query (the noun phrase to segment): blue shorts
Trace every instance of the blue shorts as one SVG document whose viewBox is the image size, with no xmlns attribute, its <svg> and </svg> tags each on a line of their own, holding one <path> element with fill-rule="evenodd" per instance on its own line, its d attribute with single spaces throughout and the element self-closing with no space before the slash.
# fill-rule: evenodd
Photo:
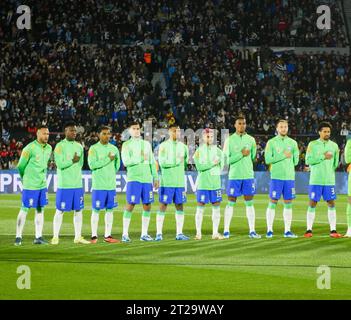
<svg viewBox="0 0 351 320">
<path fill-rule="evenodd" d="M 324 201 L 328 201 L 335 200 L 337 197 L 335 191 L 335 186 L 326 186 L 314 185 L 310 185 L 309 188 L 309 199 L 316 202 L 319 202 L 322 195 L 323 195 L 323 197 Z"/>
<path fill-rule="evenodd" d="M 236 197 L 243 196 L 241 195 L 247 196 L 251 196 L 255 195 L 256 191 L 256 188 L 254 179 L 244 179 L 242 180 L 228 180 L 227 188 L 226 193 L 227 191 L 227 196 Z"/>
<path fill-rule="evenodd" d="M 291 200 L 296 198 L 295 191 L 295 181 L 293 180 L 285 180 L 271 179 L 269 192 L 271 200 L 279 200 L 283 194 L 283 200 Z"/>
<path fill-rule="evenodd" d="M 159 192 L 159 202 L 165 204 L 170 204 L 173 202 L 176 204 L 182 204 L 186 202 L 186 197 L 185 188 L 181 187 L 160 187 Z"/>
<path fill-rule="evenodd" d="M 112 209 L 118 206 L 117 200 L 115 203 L 116 190 L 92 190 L 92 207 L 94 210 L 111 209 Z"/>
<path fill-rule="evenodd" d="M 43 188 L 45 189 L 37 190 L 29 190 L 23 189 L 22 194 L 22 206 L 29 209 L 30 208 L 37 208 L 46 206 L 48 203 L 48 193 L 47 188 Z"/>
<path fill-rule="evenodd" d="M 131 182 L 127 182 L 126 195 L 128 205 L 129 204 L 139 204 L 141 199 L 143 204 L 149 204 L 154 202 L 153 191 L 153 187 L 152 183 L 142 183 L 134 181 L 129 181 Z"/>
<path fill-rule="evenodd" d="M 220 189 L 216 190 L 198 190 L 196 191 L 197 201 L 198 203 L 202 203 L 206 204 L 210 202 L 210 203 L 221 202 L 222 200 L 222 190 Z"/>
<path fill-rule="evenodd" d="M 56 209 L 64 212 L 68 212 L 73 210 L 78 211 L 82 210 L 84 207 L 84 193 L 83 188 L 74 188 L 70 189 L 57 189 L 56 198 Z"/>
</svg>

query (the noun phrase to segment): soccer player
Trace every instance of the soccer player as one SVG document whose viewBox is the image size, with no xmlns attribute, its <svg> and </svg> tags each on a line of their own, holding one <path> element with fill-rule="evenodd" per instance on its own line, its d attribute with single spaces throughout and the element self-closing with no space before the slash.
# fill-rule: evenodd
<svg viewBox="0 0 351 320">
<path fill-rule="evenodd" d="M 150 215 L 151 205 L 154 201 L 153 192 L 153 186 L 156 190 L 159 185 L 158 174 L 156 168 L 155 159 L 152 150 L 151 144 L 141 138 L 141 129 L 138 122 L 132 122 L 129 126 L 129 131 L 131 138 L 122 144 L 122 161 L 127 170 L 127 188 L 126 192 L 127 204 L 124 211 L 123 218 L 123 227 L 122 242 L 130 242 L 131 240 L 128 233 L 132 212 L 136 204 L 139 204 L 141 199 L 143 205 L 142 220 L 142 228 L 140 240 L 143 241 L 153 241 L 153 238 L 148 234 L 148 230 L 150 219 Z"/>
<path fill-rule="evenodd" d="M 339 149 L 337 144 L 330 140 L 332 127 L 330 123 L 326 122 L 321 122 L 318 128 L 320 138 L 309 143 L 306 154 L 306 164 L 310 166 L 309 197 L 310 201 L 307 213 L 307 230 L 303 237 L 312 238 L 312 229 L 315 216 L 316 207 L 322 195 L 328 206 L 328 218 L 330 226 L 330 237 L 336 238 L 340 238 L 341 234 L 337 233 L 336 228 L 336 215 L 335 202 L 336 198 L 335 187 L 335 171 L 339 162 Z"/>
<path fill-rule="evenodd" d="M 347 221 L 348 227 L 347 232 L 344 237 L 351 238 L 351 139 L 349 139 L 346 144 L 345 149 L 345 161 L 348 166 L 347 170 L 348 174 L 348 195 L 347 214 Z"/>
<path fill-rule="evenodd" d="M 48 244 L 48 242 L 43 238 L 42 233 L 44 222 L 44 207 L 48 204 L 47 183 L 46 178 L 48 161 L 51 159 L 52 147 L 48 144 L 49 136 L 49 132 L 48 127 L 44 125 L 39 125 L 36 131 L 37 139 L 29 144 L 23 149 L 17 168 L 23 184 L 22 199 L 22 205 L 17 220 L 15 245 L 19 247 L 22 243 L 22 234 L 26 219 L 27 214 L 30 208 L 35 208 L 35 235 L 34 244 Z"/>
<path fill-rule="evenodd" d="M 203 132 L 202 139 L 203 137 L 203 142 L 196 151 L 194 155 L 194 160 L 198 172 L 197 185 L 197 207 L 195 216 L 196 232 L 195 240 L 201 240 L 202 236 L 201 230 L 203 217 L 204 207 L 209 201 L 212 205 L 212 220 L 213 226 L 212 239 L 217 240 L 221 240 L 225 238 L 218 232 L 220 221 L 220 204 L 222 200 L 221 187 L 221 172 L 224 166 L 225 161 L 224 154 L 214 143 L 214 134 L 213 129 L 206 128 Z"/>
<path fill-rule="evenodd" d="M 256 157 L 256 153 L 257 149 L 255 139 L 246 133 L 246 126 L 247 126 L 245 117 L 239 115 L 235 122 L 235 126 L 236 132 L 227 138 L 224 145 L 224 151 L 228 165 L 229 163 L 229 172 L 227 189 L 228 203 L 225 209 L 224 220 L 224 238 L 230 238 L 230 233 L 229 228 L 237 198 L 242 195 L 244 196 L 246 209 L 246 214 L 249 226 L 249 237 L 257 239 L 262 237 L 255 232 L 255 211 L 253 203 L 253 199 L 256 189 L 254 179 L 253 162 Z"/>
<path fill-rule="evenodd" d="M 57 245 L 59 242 L 59 234 L 62 223 L 64 212 L 74 211 L 73 221 L 75 233 L 74 243 L 89 244 L 89 242 L 83 238 L 81 234 L 83 217 L 82 216 L 82 211 L 84 207 L 84 194 L 82 182 L 82 174 L 81 172 L 84 161 L 83 147 L 80 143 L 76 142 L 77 130 L 76 126 L 74 122 L 67 122 L 64 126 L 65 139 L 58 143 L 54 151 L 55 162 L 57 167 L 58 189 L 56 195 L 56 212 L 53 221 L 53 237 L 50 244 Z"/>
<path fill-rule="evenodd" d="M 100 211 L 105 209 L 105 228 L 104 241 L 110 243 L 119 243 L 120 241 L 112 237 L 113 213 L 113 209 L 117 206 L 117 202 L 115 202 L 116 190 L 116 174 L 120 167 L 120 156 L 118 148 L 110 143 L 111 131 L 108 126 L 102 126 L 99 130 L 99 142 L 91 146 L 88 153 L 88 164 L 92 172 L 92 205 L 91 226 L 92 232 L 91 243 L 95 244 L 98 240 L 97 229 L 98 229 L 99 215 Z"/>
<path fill-rule="evenodd" d="M 189 240 L 189 238 L 183 234 L 184 214 L 183 203 L 186 203 L 185 182 L 185 171 L 188 161 L 188 149 L 186 145 L 180 141 L 180 127 L 176 124 L 169 125 L 169 139 L 160 144 L 159 149 L 158 161 L 161 169 L 161 179 L 159 191 L 159 202 L 160 204 L 156 219 L 156 226 L 157 230 L 155 240 L 158 241 L 162 240 L 162 229 L 167 206 L 173 202 L 175 205 L 176 210 L 175 214 L 176 224 L 176 240 Z"/>
<path fill-rule="evenodd" d="M 284 237 L 291 238 L 297 238 L 297 236 L 291 232 L 292 212 L 292 201 L 295 197 L 295 167 L 299 161 L 299 151 L 297 142 L 288 136 L 288 122 L 285 120 L 279 120 L 276 128 L 278 135 L 267 142 L 265 153 L 265 162 L 270 168 L 271 179 L 270 186 L 270 201 L 266 212 L 267 230 L 266 238 L 273 238 L 273 224 L 275 215 L 275 211 L 278 200 L 283 196 L 284 202 L 284 208 L 283 213 L 285 229 L 284 233 Z"/>
</svg>

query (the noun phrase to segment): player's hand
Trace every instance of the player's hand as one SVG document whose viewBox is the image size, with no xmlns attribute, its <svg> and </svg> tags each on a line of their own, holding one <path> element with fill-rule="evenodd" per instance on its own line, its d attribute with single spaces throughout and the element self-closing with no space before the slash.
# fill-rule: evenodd
<svg viewBox="0 0 351 320">
<path fill-rule="evenodd" d="M 159 180 L 155 180 L 154 183 L 154 189 L 158 189 L 159 187 L 159 183 L 160 185 Z"/>
<path fill-rule="evenodd" d="M 324 154 L 325 158 L 325 159 L 329 160 L 333 158 L 333 154 L 331 152 L 327 152 Z"/>
<path fill-rule="evenodd" d="M 111 161 L 115 160 L 115 153 L 114 155 L 111 151 L 108 155 L 108 157 L 109 157 Z"/>
<path fill-rule="evenodd" d="M 287 158 L 291 158 L 292 157 L 292 153 L 289 151 L 284 151 L 284 153 L 286 157 Z"/>
<path fill-rule="evenodd" d="M 244 157 L 249 155 L 250 154 L 250 150 L 248 149 L 244 149 L 246 148 L 242 149 L 242 151 L 241 151 Z"/>
<path fill-rule="evenodd" d="M 75 163 L 79 162 L 80 158 L 81 157 L 76 154 L 78 153 L 75 153 L 72 159 L 72 162 Z"/>
</svg>

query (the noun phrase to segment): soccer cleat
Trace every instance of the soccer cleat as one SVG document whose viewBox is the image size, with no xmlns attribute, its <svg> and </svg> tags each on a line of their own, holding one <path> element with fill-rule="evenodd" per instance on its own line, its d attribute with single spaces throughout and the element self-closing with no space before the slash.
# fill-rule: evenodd
<svg viewBox="0 0 351 320">
<path fill-rule="evenodd" d="M 140 241 L 142 241 L 149 242 L 154 240 L 151 236 L 147 235 L 144 235 L 140 237 Z"/>
<path fill-rule="evenodd" d="M 230 237 L 230 232 L 228 231 L 226 232 L 224 232 L 223 235 L 224 239 L 229 239 Z"/>
<path fill-rule="evenodd" d="M 194 240 L 201 240 L 202 238 L 202 236 L 200 235 L 196 235 L 194 238 Z"/>
<path fill-rule="evenodd" d="M 98 238 L 95 236 L 93 237 L 91 237 L 91 239 L 90 243 L 92 244 L 96 244 L 98 242 Z"/>
<path fill-rule="evenodd" d="M 335 238 L 342 238 L 342 235 L 335 230 L 332 230 L 330 233 L 330 237 Z"/>
<path fill-rule="evenodd" d="M 41 237 L 38 238 L 35 238 L 33 242 L 33 244 L 43 245 L 47 245 L 49 243 Z"/>
<path fill-rule="evenodd" d="M 253 239 L 260 239 L 261 237 L 262 236 L 258 234 L 254 231 L 252 232 L 250 232 L 249 237 Z"/>
<path fill-rule="evenodd" d="M 178 234 L 175 239 L 178 240 L 188 240 L 191 239 L 183 234 Z"/>
<path fill-rule="evenodd" d="M 297 238 L 299 237 L 290 231 L 286 232 L 284 234 L 285 239 L 286 238 Z"/>
<path fill-rule="evenodd" d="M 51 240 L 51 244 L 54 245 L 58 245 L 59 243 L 59 238 L 57 238 L 53 237 Z"/>
<path fill-rule="evenodd" d="M 347 238 L 351 238 L 351 232 L 348 232 L 342 237 Z"/>
<path fill-rule="evenodd" d="M 123 243 L 127 243 L 131 242 L 131 238 L 130 240 L 129 236 L 127 236 L 123 235 L 122 237 L 122 241 Z"/>
<path fill-rule="evenodd" d="M 218 233 L 219 234 L 213 235 L 212 234 L 212 239 L 215 240 L 223 240 L 224 239 L 223 235 L 222 235 Z"/>
<path fill-rule="evenodd" d="M 312 231 L 313 230 L 307 230 L 304 235 L 305 238 L 311 238 L 313 236 Z"/>
<path fill-rule="evenodd" d="M 14 245 L 17 246 L 21 246 L 22 244 L 22 238 L 20 237 L 16 237 Z"/>
<path fill-rule="evenodd" d="M 120 240 L 116 239 L 115 239 L 111 236 L 107 236 L 109 237 L 104 237 L 104 242 L 111 243 L 120 243 Z"/>
<path fill-rule="evenodd" d="M 81 237 L 77 239 L 74 239 L 74 243 L 77 244 L 90 244 L 93 242 L 84 239 L 84 237 Z"/>
<path fill-rule="evenodd" d="M 163 238 L 162 234 L 157 234 L 155 238 L 155 241 L 162 241 L 163 239 Z"/>
<path fill-rule="evenodd" d="M 273 238 L 273 231 L 268 231 L 266 234 L 266 238 Z"/>
</svg>

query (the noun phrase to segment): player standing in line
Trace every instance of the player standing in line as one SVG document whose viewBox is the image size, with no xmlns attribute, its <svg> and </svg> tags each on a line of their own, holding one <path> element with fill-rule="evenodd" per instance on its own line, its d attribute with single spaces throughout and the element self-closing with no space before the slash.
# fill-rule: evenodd
<svg viewBox="0 0 351 320">
<path fill-rule="evenodd" d="M 99 130 L 99 142 L 91 146 L 88 153 L 88 164 L 92 172 L 92 205 L 91 226 L 92 232 L 91 243 L 95 244 L 98 240 L 97 230 L 98 232 L 99 215 L 100 211 L 105 209 L 105 225 L 104 242 L 113 243 L 119 243 L 120 241 L 112 237 L 113 213 L 113 209 L 118 206 L 116 201 L 115 203 L 116 189 L 116 174 L 120 167 L 120 156 L 118 148 L 110 143 L 109 143 L 111 136 L 111 129 L 107 126 L 102 126 Z"/>
<path fill-rule="evenodd" d="M 195 152 L 194 157 L 195 164 L 198 171 L 197 186 L 197 206 L 195 218 L 196 228 L 196 233 L 195 240 L 201 240 L 202 236 L 201 230 L 203 217 L 204 207 L 209 201 L 212 205 L 212 220 L 213 226 L 212 239 L 217 240 L 221 240 L 225 238 L 218 232 L 220 221 L 220 204 L 222 200 L 221 179 L 221 172 L 224 166 L 225 161 L 224 154 L 214 143 L 214 134 L 213 129 L 206 128 L 203 132 L 203 142 Z"/>
<path fill-rule="evenodd" d="M 321 122 L 318 128 L 320 138 L 309 143 L 306 154 L 306 164 L 310 166 L 309 197 L 310 201 L 307 213 L 307 230 L 304 236 L 308 238 L 312 237 L 312 229 L 315 216 L 315 212 L 317 204 L 320 200 L 320 199 L 323 194 L 323 199 L 328 203 L 328 218 L 330 226 L 330 237 L 337 238 L 343 237 L 336 230 L 336 215 L 335 202 L 336 198 L 335 187 L 335 171 L 339 163 L 339 149 L 337 144 L 330 140 L 332 127 L 330 123 L 326 122 Z"/>
<path fill-rule="evenodd" d="M 189 240 L 189 238 L 183 234 L 184 216 L 184 212 L 183 205 L 186 201 L 185 182 L 185 172 L 188 162 L 188 148 L 183 142 L 179 141 L 180 137 L 180 127 L 176 124 L 169 125 L 169 139 L 160 144 L 159 150 L 158 161 L 161 171 L 161 179 L 159 191 L 159 202 L 160 204 L 156 219 L 156 227 L 157 229 L 155 241 L 162 241 L 162 230 L 167 206 L 173 202 L 175 205 L 176 210 L 175 214 L 176 224 L 176 240 Z"/>
<path fill-rule="evenodd" d="M 348 228 L 345 237 L 350 238 L 351 238 L 351 139 L 349 139 L 346 144 L 345 149 L 345 161 L 348 166 L 347 170 L 348 174 L 348 195 L 347 214 L 347 220 Z"/>
<path fill-rule="evenodd" d="M 265 153 L 265 162 L 270 168 L 271 179 L 270 186 L 270 201 L 266 212 L 267 230 L 266 238 L 273 238 L 273 225 L 275 214 L 275 210 L 279 199 L 283 196 L 284 202 L 284 208 L 283 213 L 285 229 L 284 233 L 284 237 L 291 238 L 297 238 L 297 236 L 291 232 L 292 212 L 292 200 L 295 199 L 295 167 L 299 161 L 299 151 L 297 142 L 288 136 L 288 122 L 285 120 L 279 120 L 276 128 L 278 135 L 267 142 Z"/>
<path fill-rule="evenodd" d="M 67 122 L 64 126 L 65 139 L 58 143 L 54 151 L 55 162 L 57 167 L 58 187 L 56 195 L 56 212 L 53 221 L 53 237 L 50 244 L 56 245 L 59 244 L 59 234 L 62 223 L 64 212 L 74 211 L 73 221 L 75 233 L 74 243 L 89 244 L 89 241 L 85 240 L 81 235 L 83 219 L 82 211 L 84 207 L 84 193 L 82 179 L 82 169 L 84 161 L 84 154 L 82 145 L 76 141 L 77 129 L 74 122 Z"/>
<path fill-rule="evenodd" d="M 142 200 L 143 207 L 142 218 L 142 228 L 140 240 L 143 241 L 153 241 L 152 237 L 148 235 L 148 230 L 151 212 L 151 205 L 154 201 L 153 192 L 153 186 L 156 190 L 159 185 L 158 174 L 156 168 L 155 159 L 152 150 L 151 144 L 141 138 L 141 129 L 138 122 L 132 122 L 129 127 L 129 131 L 131 138 L 122 144 L 122 160 L 124 165 L 127 169 L 127 190 L 126 192 L 127 204 L 124 211 L 123 218 L 123 227 L 122 242 L 130 242 L 129 233 L 128 232 L 133 209 Z"/>
<path fill-rule="evenodd" d="M 22 236 L 27 214 L 30 208 L 35 208 L 35 235 L 34 244 L 48 244 L 48 242 L 42 238 L 42 233 L 44 222 L 44 208 L 48 203 L 47 183 L 46 179 L 48 162 L 52 152 L 52 147 L 48 144 L 49 136 L 48 126 L 42 125 L 37 128 L 37 139 L 29 144 L 23 149 L 17 168 L 23 184 L 22 199 L 22 205 L 17 220 L 15 245 L 19 247 L 22 243 Z"/>
<path fill-rule="evenodd" d="M 256 143 L 254 138 L 246 133 L 246 119 L 242 116 L 238 116 L 235 122 L 235 126 L 236 132 L 227 138 L 224 145 L 224 151 L 228 165 L 229 163 L 229 172 L 227 189 L 228 203 L 225 209 L 224 220 L 224 238 L 229 238 L 230 234 L 229 230 L 230 224 L 233 214 L 233 210 L 236 203 L 237 197 L 243 195 L 245 200 L 246 211 L 249 227 L 249 237 L 257 239 L 261 238 L 261 236 L 255 232 L 255 211 L 253 203 L 253 198 L 256 190 L 255 186 L 253 166 L 253 162 L 256 158 Z"/>
</svg>

